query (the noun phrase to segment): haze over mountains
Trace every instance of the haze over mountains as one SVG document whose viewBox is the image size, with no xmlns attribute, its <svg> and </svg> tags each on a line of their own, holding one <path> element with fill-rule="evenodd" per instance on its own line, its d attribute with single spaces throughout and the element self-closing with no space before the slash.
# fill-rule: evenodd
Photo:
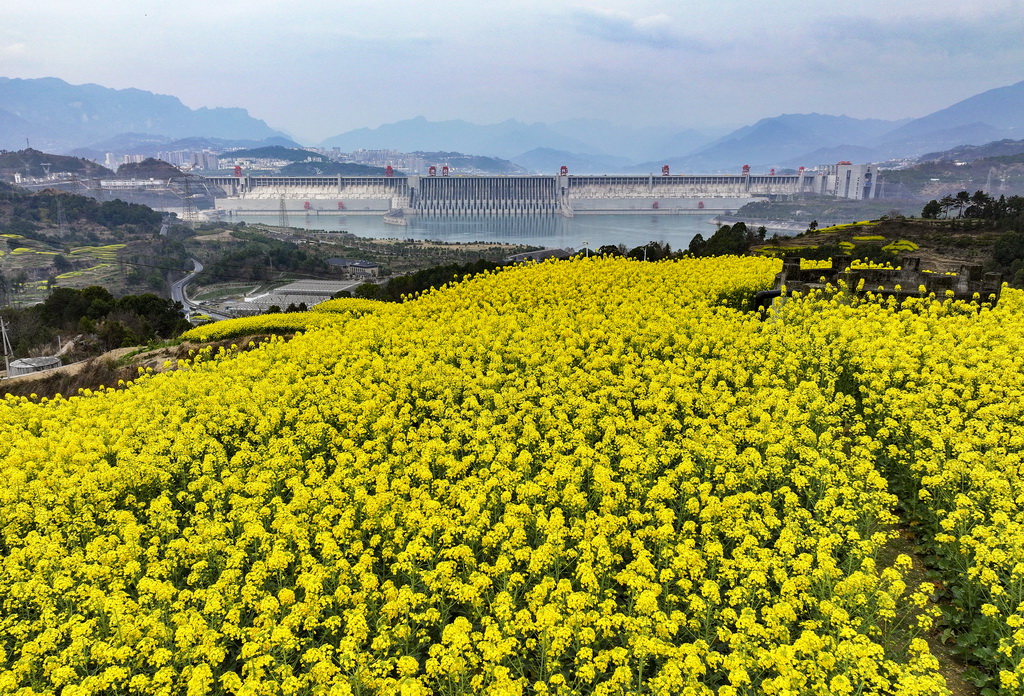
<svg viewBox="0 0 1024 696">
<path fill-rule="evenodd" d="M 73 85 L 55 78 L 15 79 L 0 77 L 0 149 L 20 149 L 25 147 L 27 138 L 33 148 L 61 153 L 131 133 L 144 137 L 161 136 L 165 141 L 199 136 L 209 138 L 262 141 L 267 138 L 286 138 L 285 134 L 271 128 L 262 121 L 251 117 L 244 108 L 189 109 L 175 97 L 134 89 L 116 90 L 93 84 Z"/>
<path fill-rule="evenodd" d="M 913 157 L 962 145 L 978 145 L 1002 139 L 1024 139 L 1024 81 L 987 91 L 920 118 L 892 121 L 820 114 L 788 114 L 762 119 L 724 135 L 699 131 L 685 127 L 630 127 L 591 118 L 529 124 L 511 119 L 486 126 L 458 120 L 436 122 L 420 117 L 345 132 L 314 145 L 348 152 L 359 149 L 392 149 L 402 151 L 448 151 L 507 159 L 531 171 L 550 172 L 565 163 L 575 173 L 649 172 L 669 163 L 674 172 L 735 172 L 745 163 L 758 170 L 816 165 L 839 160 L 874 162 Z M 191 147 L 232 147 L 274 144 L 297 146 L 289 137 L 239 108 L 190 109 L 174 97 L 134 89 L 116 90 L 94 85 L 72 85 L 55 78 L 25 80 L 0 78 L 0 149 L 22 149 L 28 138 L 34 148 L 92 158 L 113 150 L 151 155 L 158 150 Z"/>
</svg>

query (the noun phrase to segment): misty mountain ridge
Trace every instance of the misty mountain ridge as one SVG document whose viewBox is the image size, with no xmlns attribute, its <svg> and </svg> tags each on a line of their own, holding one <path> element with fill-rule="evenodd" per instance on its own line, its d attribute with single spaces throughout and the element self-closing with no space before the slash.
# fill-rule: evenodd
<svg viewBox="0 0 1024 696">
<path fill-rule="evenodd" d="M 866 146 L 842 144 L 837 146 L 823 147 L 791 159 L 779 162 L 777 166 L 783 168 L 797 169 L 801 166 L 811 167 L 823 164 L 829 164 L 841 161 L 848 161 L 860 163 L 878 162 L 881 158 L 878 150 Z"/>
<path fill-rule="evenodd" d="M 738 171 L 744 164 L 749 164 L 754 170 L 802 166 L 811 167 L 837 160 L 819 158 L 832 152 L 856 149 L 864 154 L 864 144 L 907 122 L 812 114 L 784 114 L 776 117 L 762 119 L 752 125 L 743 127 L 692 153 L 669 159 L 666 163 L 674 168 L 694 172 Z M 636 172 L 648 171 L 657 162 L 649 162 L 630 169 Z"/>
<path fill-rule="evenodd" d="M 916 157 L 927 152 L 952 148 L 966 144 L 980 144 L 1013 137 L 1017 129 L 1001 129 L 982 122 L 975 122 L 919 134 L 909 134 L 897 139 L 881 143 L 876 146 L 880 159 L 903 157 Z"/>
<path fill-rule="evenodd" d="M 55 151 L 62 151 L 111 138 L 123 133 L 144 133 L 173 139 L 200 136 L 216 138 L 261 140 L 270 137 L 286 137 L 284 133 L 274 130 L 261 120 L 251 117 L 244 108 L 188 108 L 176 97 L 135 89 L 113 89 L 94 84 L 72 85 L 58 78 L 16 79 L 0 77 L 0 148 L 21 149 L 28 137 L 34 147 Z"/>
<path fill-rule="evenodd" d="M 766 129 L 777 129 L 784 128 L 787 132 L 797 132 L 807 142 L 832 142 L 843 140 L 856 144 L 866 143 L 910 121 L 910 119 L 894 121 L 874 119 L 861 119 L 845 116 L 837 116 L 815 113 L 808 114 L 783 114 L 776 117 L 764 118 L 751 125 L 736 130 L 708 146 L 705 151 L 730 142 L 748 140 L 764 133 Z"/>
<path fill-rule="evenodd" d="M 716 139 L 694 129 L 681 130 L 668 127 L 630 128 L 595 119 L 577 119 L 549 124 L 526 124 L 513 120 L 485 126 L 461 121 L 432 122 L 422 116 L 370 129 L 358 129 L 324 141 L 321 146 L 349 151 L 357 149 L 393 149 L 407 151 L 417 142 L 444 143 L 442 148 L 466 152 L 483 152 L 510 159 L 532 171 L 556 171 L 562 163 L 576 173 L 658 172 L 665 163 L 677 171 L 697 172 L 737 171 L 744 163 L 759 168 L 790 166 L 815 166 L 834 159 L 818 160 L 831 149 L 847 149 L 860 155 L 876 153 L 866 144 L 909 122 L 813 114 L 784 114 L 756 122 Z M 515 147 L 532 143 L 542 143 L 515 151 Z M 638 161 L 638 154 L 657 157 Z M 626 150 L 635 157 L 624 156 Z"/>
<path fill-rule="evenodd" d="M 492 125 L 478 125 L 462 120 L 433 122 L 419 116 L 414 118 L 382 125 L 374 129 L 364 128 L 353 130 L 325 140 L 320 145 L 325 148 L 336 147 L 345 152 L 358 150 L 391 149 L 405 152 L 424 151 L 454 151 L 508 159 L 527 150 L 538 147 L 572 148 L 586 150 L 590 146 L 551 130 L 546 124 L 527 124 L 511 119 Z"/>
<path fill-rule="evenodd" d="M 748 164 L 755 169 L 810 167 L 842 160 L 872 162 L 919 156 L 923 153 L 966 144 L 977 145 L 1024 133 L 1024 82 L 976 95 L 925 117 L 899 120 L 864 119 L 815 113 L 782 115 L 763 119 L 714 140 L 693 129 L 679 130 L 668 127 L 625 128 L 597 119 L 575 119 L 549 124 L 526 125 L 513 120 L 489 126 L 453 122 L 433 123 L 421 117 L 372 129 L 360 129 L 336 138 L 363 137 L 361 148 L 384 148 L 396 129 L 428 139 L 437 138 L 452 143 L 452 148 L 470 152 L 488 152 L 505 157 L 534 170 L 551 171 L 551 151 L 565 153 L 560 157 L 577 161 L 576 171 L 610 164 L 607 174 L 622 171 L 641 173 L 655 171 L 667 163 L 674 171 L 703 172 L 733 172 Z M 507 148 L 518 141 L 512 135 L 535 137 L 534 145 L 509 154 Z M 465 131 L 452 124 L 465 124 L 478 135 L 491 134 L 467 143 Z M 646 155 L 638 164 L 609 161 L 608 156 L 635 160 Z M 553 142 L 552 135 L 564 138 Z"/>
<path fill-rule="evenodd" d="M 651 126 L 639 127 L 625 126 L 598 119 L 579 118 L 547 124 L 552 131 L 588 143 L 588 154 L 604 154 L 613 153 L 616 157 L 637 162 L 655 158 L 667 152 L 676 153 L 687 153 L 709 144 L 714 140 L 713 136 L 692 128 L 682 130 L 674 126 Z"/>
<path fill-rule="evenodd" d="M 945 151 L 926 153 L 920 157 L 921 162 L 936 161 L 973 162 L 978 160 L 1007 157 L 1013 157 L 1024 154 L 1024 140 L 1003 139 L 980 145 L 963 145 Z"/>
<path fill-rule="evenodd" d="M 602 173 L 658 171 L 666 163 L 676 172 L 736 172 L 746 163 L 756 171 L 823 164 L 840 160 L 881 162 L 892 158 L 909 158 L 954 147 L 1017 138 L 1024 132 L 1024 81 L 978 94 L 921 118 L 891 121 L 819 114 L 784 114 L 741 127 L 723 136 L 670 125 L 633 127 L 593 118 L 578 118 L 548 123 L 526 123 L 513 119 L 483 126 L 460 120 L 433 122 L 421 116 L 371 128 L 355 129 L 325 140 L 321 145 L 347 151 L 362 149 L 392 149 L 402 151 L 451 151 L 512 160 L 533 171 L 552 171 L 555 159 L 578 172 L 602 168 Z M 188 109 L 176 98 L 135 89 L 116 90 L 94 85 L 72 85 L 55 78 L 29 80 L 0 78 L 0 148 L 22 149 L 28 136 L 36 147 L 95 159 L 110 151 L 152 156 L 162 150 L 270 146 L 300 147 L 291 139 L 240 109 Z"/>
<path fill-rule="evenodd" d="M 595 159 L 608 158 L 620 162 L 616 171 L 637 161 L 654 156 L 661 152 L 693 149 L 709 142 L 711 137 L 694 129 L 681 129 L 665 126 L 629 127 L 598 119 L 573 119 L 548 124 L 539 123 L 527 124 L 512 118 L 495 124 L 480 125 L 461 120 L 433 122 L 422 116 L 370 128 L 355 129 L 323 141 L 321 147 L 335 147 L 347 152 L 363 149 L 392 149 L 406 152 L 431 149 L 467 152 L 514 160 L 534 150 L 555 150 Z"/>
<path fill-rule="evenodd" d="M 558 150 L 551 148 L 536 148 L 512 158 L 512 162 L 533 173 L 555 174 L 559 171 L 561 166 L 567 166 L 570 172 L 576 174 L 600 174 L 617 172 L 633 164 L 630 160 L 620 157 L 574 153 L 563 150 Z"/>
<path fill-rule="evenodd" d="M 928 115 L 913 120 L 885 135 L 882 141 L 887 142 L 910 139 L 926 139 L 930 134 L 948 131 L 970 124 L 986 124 L 996 130 L 1024 132 L 1024 81 L 1008 86 L 992 89 L 968 98 Z"/>
</svg>

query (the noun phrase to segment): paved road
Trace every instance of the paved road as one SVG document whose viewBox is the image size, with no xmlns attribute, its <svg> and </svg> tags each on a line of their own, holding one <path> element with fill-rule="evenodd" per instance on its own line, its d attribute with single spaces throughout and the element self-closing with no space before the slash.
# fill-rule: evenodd
<svg viewBox="0 0 1024 696">
<path fill-rule="evenodd" d="M 193 311 L 197 306 L 189 300 L 185 292 L 185 288 L 204 267 L 197 259 L 192 258 L 194 266 L 193 271 L 180 280 L 173 283 L 171 287 L 171 297 L 172 301 L 181 302 L 187 311 Z"/>
<path fill-rule="evenodd" d="M 189 299 L 186 293 L 186 289 L 188 285 L 194 278 L 199 273 L 205 268 L 199 260 L 192 258 L 194 266 L 193 271 L 180 280 L 172 284 L 171 289 L 171 297 L 172 301 L 181 302 L 186 312 L 195 312 L 205 314 L 215 320 L 229 319 L 229 316 L 209 311 L 201 307 Z"/>
</svg>

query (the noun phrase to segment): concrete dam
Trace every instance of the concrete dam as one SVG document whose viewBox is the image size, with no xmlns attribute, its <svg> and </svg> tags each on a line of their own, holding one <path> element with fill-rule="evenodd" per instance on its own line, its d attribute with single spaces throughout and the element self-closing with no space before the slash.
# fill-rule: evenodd
<svg viewBox="0 0 1024 696">
<path fill-rule="evenodd" d="M 739 175 L 594 175 L 472 176 L 331 176 L 309 177 L 266 176 L 221 176 L 204 178 L 211 188 L 224 194 L 216 196 L 216 208 L 229 214 L 272 215 L 281 213 L 340 214 L 452 216 L 475 215 L 558 215 L 568 216 L 593 214 L 716 214 L 739 209 L 746 203 L 780 196 L 819 192 L 821 178 L 813 172 L 793 174 Z"/>
</svg>

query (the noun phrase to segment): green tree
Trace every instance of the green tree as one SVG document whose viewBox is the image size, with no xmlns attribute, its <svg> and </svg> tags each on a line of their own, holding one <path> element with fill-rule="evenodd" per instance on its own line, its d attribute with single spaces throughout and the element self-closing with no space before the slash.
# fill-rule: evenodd
<svg viewBox="0 0 1024 696">
<path fill-rule="evenodd" d="M 370 282 L 359 284 L 354 290 L 355 297 L 367 299 L 384 299 L 385 293 L 383 288 L 378 284 Z"/>
<path fill-rule="evenodd" d="M 111 350 L 117 348 L 131 346 L 141 343 L 138 337 L 121 321 L 104 321 L 98 325 L 97 335 L 105 350 Z"/>
<path fill-rule="evenodd" d="M 1009 269 L 1016 260 L 1024 259 L 1024 232 L 1011 231 L 1005 233 L 997 239 L 993 246 L 993 259 L 999 266 L 1005 269 Z"/>
<path fill-rule="evenodd" d="M 672 250 L 670 245 L 666 242 L 655 241 L 651 241 L 644 245 L 636 247 L 629 251 L 628 257 L 640 260 L 651 261 L 657 261 L 671 257 Z"/>
<path fill-rule="evenodd" d="M 922 210 L 921 217 L 925 219 L 937 219 L 942 212 L 942 206 L 937 200 L 933 199 L 926 203 Z"/>
<path fill-rule="evenodd" d="M 693 256 L 702 256 L 706 245 L 706 241 L 700 233 L 697 233 L 691 240 L 688 249 L 688 253 Z"/>
<path fill-rule="evenodd" d="M 956 202 L 952 195 L 946 194 L 939 202 L 944 218 L 948 218 L 950 210 L 956 206 Z"/>
<path fill-rule="evenodd" d="M 620 256 L 624 255 L 623 251 L 624 247 L 621 245 L 613 245 L 609 244 L 607 245 L 603 245 L 596 250 L 597 255 Z"/>
<path fill-rule="evenodd" d="M 60 254 L 56 254 L 53 258 L 52 264 L 58 275 L 73 270 L 74 266 L 66 257 Z"/>
<path fill-rule="evenodd" d="M 965 190 L 964 190 L 957 193 L 954 198 L 954 206 L 957 210 L 957 217 L 962 218 L 966 209 L 971 204 L 971 195 Z"/>
<path fill-rule="evenodd" d="M 706 256 L 735 255 L 742 255 L 748 253 L 750 247 L 758 237 L 757 233 L 751 232 L 743 222 L 738 222 L 733 225 L 725 225 L 719 228 L 705 244 L 701 255 Z"/>
</svg>

